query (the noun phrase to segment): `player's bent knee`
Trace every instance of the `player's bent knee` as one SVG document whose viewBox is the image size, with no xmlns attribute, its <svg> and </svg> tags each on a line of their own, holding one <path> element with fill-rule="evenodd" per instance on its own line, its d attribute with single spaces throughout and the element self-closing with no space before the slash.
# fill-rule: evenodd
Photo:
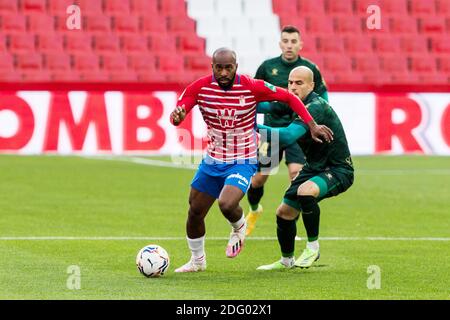
<svg viewBox="0 0 450 320">
<path fill-rule="evenodd" d="M 258 188 L 263 187 L 268 178 L 269 177 L 260 173 L 257 173 L 257 174 L 253 176 L 251 180 L 251 184 L 253 188 Z"/>
<path fill-rule="evenodd" d="M 234 211 L 238 205 L 239 204 L 234 201 L 227 200 L 223 200 L 219 199 L 218 204 L 220 209 L 222 213 L 226 215 L 230 213 L 234 212 Z"/>
<path fill-rule="evenodd" d="M 276 215 L 279 217 L 285 220 L 294 220 L 299 214 L 299 213 L 296 209 L 289 206 L 283 203 L 277 208 Z"/>
</svg>

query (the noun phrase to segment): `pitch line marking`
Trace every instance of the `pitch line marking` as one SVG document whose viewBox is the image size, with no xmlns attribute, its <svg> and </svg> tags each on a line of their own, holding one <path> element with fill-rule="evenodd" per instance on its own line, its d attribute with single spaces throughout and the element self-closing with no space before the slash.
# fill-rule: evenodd
<svg viewBox="0 0 450 320">
<path fill-rule="evenodd" d="M 167 161 L 150 159 L 146 158 L 136 157 L 104 156 L 81 156 L 84 158 L 89 159 L 100 160 L 115 161 L 126 162 L 144 165 L 160 167 L 183 169 L 192 170 L 196 170 L 199 164 L 182 164 L 174 163 Z M 450 169 L 431 168 L 425 169 L 360 169 L 356 168 L 355 174 L 368 175 L 386 175 L 390 176 L 399 175 L 423 174 L 444 175 L 450 175 Z"/>
<path fill-rule="evenodd" d="M 173 241 L 186 240 L 186 237 L 157 237 L 147 236 L 149 237 L 141 236 L 22 236 L 0 236 L 0 241 L 68 241 L 72 240 L 79 241 L 125 241 L 136 240 L 159 241 Z M 450 241 L 450 237 L 377 237 L 321 237 L 320 240 L 327 241 Z M 278 239 L 275 237 L 249 237 L 245 240 L 266 241 L 274 241 Z M 205 239 L 216 241 L 229 240 L 229 237 L 208 237 Z M 306 240 L 296 236 L 296 240 Z"/>
</svg>

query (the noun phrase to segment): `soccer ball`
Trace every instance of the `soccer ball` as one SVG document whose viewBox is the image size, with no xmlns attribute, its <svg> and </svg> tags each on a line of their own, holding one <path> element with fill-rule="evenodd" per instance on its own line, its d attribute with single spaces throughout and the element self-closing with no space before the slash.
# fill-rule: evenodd
<svg viewBox="0 0 450 320">
<path fill-rule="evenodd" d="M 138 253 L 136 259 L 136 264 L 138 269 L 140 273 L 147 277 L 158 277 L 164 275 L 168 268 L 170 263 L 169 255 L 165 249 L 158 245 L 150 244 L 141 249 Z"/>
</svg>

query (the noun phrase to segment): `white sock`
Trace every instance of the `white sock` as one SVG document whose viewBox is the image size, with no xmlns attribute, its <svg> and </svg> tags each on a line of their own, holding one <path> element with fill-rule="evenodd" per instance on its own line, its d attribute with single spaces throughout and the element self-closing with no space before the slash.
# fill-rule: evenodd
<svg viewBox="0 0 450 320">
<path fill-rule="evenodd" d="M 318 251 L 319 249 L 319 244 L 318 240 L 314 240 L 316 241 L 308 242 L 307 243 L 306 247 L 315 251 Z"/>
<path fill-rule="evenodd" d="M 237 231 L 242 228 L 245 223 L 245 220 L 244 213 L 241 218 L 237 221 L 233 223 L 231 222 L 229 222 L 232 227 L 233 227 L 234 231 Z"/>
<path fill-rule="evenodd" d="M 197 263 L 202 263 L 205 259 L 204 242 L 205 244 L 205 236 L 202 236 L 202 237 L 194 239 L 187 238 L 189 248 L 191 251 L 192 255 L 192 259 Z"/>
<path fill-rule="evenodd" d="M 294 257 L 282 257 L 281 259 L 281 263 L 284 265 L 289 267 L 293 265 L 294 263 Z"/>
</svg>

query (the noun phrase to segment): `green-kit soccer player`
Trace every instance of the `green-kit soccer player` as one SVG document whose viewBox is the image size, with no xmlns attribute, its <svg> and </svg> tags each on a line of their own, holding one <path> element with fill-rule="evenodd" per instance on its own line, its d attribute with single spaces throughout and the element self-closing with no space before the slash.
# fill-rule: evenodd
<svg viewBox="0 0 450 320">
<path fill-rule="evenodd" d="M 281 32 L 281 37 L 279 45 L 282 52 L 280 56 L 264 61 L 258 69 L 255 76 L 256 79 L 261 79 L 274 85 L 286 88 L 288 87 L 288 77 L 291 70 L 299 66 L 305 66 L 312 70 L 314 77 L 314 86 L 313 90 L 323 98 L 328 101 L 328 95 L 325 83 L 318 68 L 315 64 L 299 55 L 303 45 L 299 30 L 293 26 L 285 26 Z M 250 235 L 254 228 L 257 220 L 261 215 L 263 209 L 260 202 L 264 192 L 264 186 L 269 176 L 268 174 L 271 168 L 276 167 L 281 160 L 284 154 L 289 173 L 290 180 L 294 178 L 301 169 L 305 162 L 305 157 L 301 149 L 296 142 L 288 146 L 284 146 L 279 149 L 271 148 L 267 141 L 262 141 L 259 148 L 259 166 L 257 174 L 252 178 L 251 185 L 248 191 L 248 199 L 250 206 L 250 211 L 246 218 L 247 222 L 247 235 Z M 284 127 L 289 125 L 293 120 L 295 115 L 287 105 L 279 102 L 264 102 L 258 104 L 258 113 L 265 113 L 265 118 L 264 123 L 272 127 Z M 277 163 L 271 161 L 271 159 L 276 159 Z"/>
<path fill-rule="evenodd" d="M 312 140 L 306 125 L 298 118 L 287 127 L 275 128 L 263 125 L 258 125 L 259 131 L 268 130 L 267 134 L 270 138 L 274 133 L 278 133 L 280 144 L 288 145 L 294 142 L 298 143 L 304 152 L 307 160 L 301 171 L 292 181 L 290 186 L 285 193 L 282 204 L 277 208 L 277 234 L 282 256 L 280 260 L 272 264 L 260 266 L 257 270 L 268 270 L 290 268 L 296 266 L 304 268 L 310 267 L 320 257 L 318 240 L 319 234 L 320 208 L 317 203 L 325 198 L 335 196 L 345 191 L 353 184 L 354 172 L 352 161 L 343 127 L 337 115 L 328 103 L 313 91 L 314 85 L 313 72 L 303 65 L 292 70 L 289 76 L 288 89 L 302 100 L 317 123 L 328 126 L 334 133 L 333 140 L 329 143 L 319 143 Z M 296 229 L 296 225 L 300 212 L 306 231 L 308 240 L 306 248 L 296 261 L 294 257 Z"/>
</svg>

